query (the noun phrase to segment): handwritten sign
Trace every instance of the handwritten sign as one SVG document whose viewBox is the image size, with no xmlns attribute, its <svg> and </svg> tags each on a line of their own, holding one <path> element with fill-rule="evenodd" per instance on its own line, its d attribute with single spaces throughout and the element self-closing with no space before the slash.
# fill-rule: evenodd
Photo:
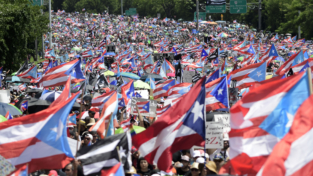
<svg viewBox="0 0 313 176">
<path fill-rule="evenodd" d="M 137 102 L 142 102 L 149 101 L 149 112 L 143 113 L 140 114 L 143 116 L 152 117 L 156 117 L 156 111 L 157 105 L 157 101 L 153 100 L 150 100 L 141 98 L 137 98 L 133 97 L 131 100 L 131 114 L 135 115 L 139 115 L 138 114 L 136 111 L 136 106 Z M 141 109 L 140 106 L 138 106 L 139 110 Z"/>
<path fill-rule="evenodd" d="M 215 122 L 219 122 L 223 124 L 223 128 L 224 140 L 229 140 L 227 139 L 228 137 L 228 133 L 229 133 L 231 129 L 230 124 L 230 114 L 215 114 L 214 116 L 214 120 Z"/>
<path fill-rule="evenodd" d="M 208 149 L 224 148 L 223 147 L 223 124 L 219 122 L 206 122 L 206 134 L 205 138 L 206 138 L 205 144 L 205 148 Z"/>
<path fill-rule="evenodd" d="M 193 83 L 192 82 L 192 78 L 195 74 L 195 71 L 187 71 L 187 70 L 183 72 L 183 82 Z"/>
</svg>

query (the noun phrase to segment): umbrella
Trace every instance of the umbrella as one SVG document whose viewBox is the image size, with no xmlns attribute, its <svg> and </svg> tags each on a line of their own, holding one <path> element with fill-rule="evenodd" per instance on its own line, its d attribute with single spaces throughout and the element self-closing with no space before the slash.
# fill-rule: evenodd
<svg viewBox="0 0 313 176">
<path fill-rule="evenodd" d="M 3 122 L 7 121 L 7 120 L 4 116 L 0 115 L 0 123 Z"/>
<path fill-rule="evenodd" d="M 150 89 L 150 88 L 149 84 L 146 83 L 140 80 L 138 80 L 134 82 L 134 87 L 137 88 Z"/>
<path fill-rule="evenodd" d="M 48 92 L 40 96 L 42 97 L 38 98 L 41 100 L 46 100 L 50 102 L 52 102 L 56 100 L 60 95 L 62 92 L 60 91 L 54 91 L 52 92 Z"/>
<path fill-rule="evenodd" d="M 5 116 L 8 111 L 9 111 L 12 116 L 17 115 L 22 115 L 22 112 L 16 107 L 10 104 L 8 104 L 0 102 L 0 114 L 4 116 Z"/>
<path fill-rule="evenodd" d="M 6 82 L 10 82 L 21 83 L 30 83 L 31 80 L 29 79 L 20 78 L 16 76 L 11 76 L 13 77 L 9 76 L 6 78 Z"/>
<path fill-rule="evenodd" d="M 30 98 L 32 99 L 28 100 L 28 111 L 30 114 L 35 113 L 48 108 L 50 106 L 51 102 L 44 100 L 37 99 L 35 98 Z M 72 108 L 73 111 L 78 110 L 80 110 L 80 105 L 76 102 L 75 102 Z M 22 100 L 25 101 L 27 100 Z"/>
<path fill-rule="evenodd" d="M 140 126 L 135 126 L 134 124 L 131 130 L 130 128 L 130 132 L 132 136 L 136 134 L 138 134 L 143 131 L 145 131 L 145 128 Z M 115 134 L 119 134 L 124 133 L 124 132 L 123 128 L 117 128 L 119 129 L 115 130 Z"/>
<path fill-rule="evenodd" d="M 44 91 L 41 89 L 30 89 L 25 92 L 29 93 L 42 93 Z"/>
<path fill-rule="evenodd" d="M 119 74 L 123 77 L 130 78 L 134 80 L 138 80 L 141 78 L 139 76 L 133 73 L 127 72 L 122 72 Z"/>
<path fill-rule="evenodd" d="M 77 42 L 77 40 L 76 39 L 72 39 L 72 42 Z"/>
<path fill-rule="evenodd" d="M 114 76 L 114 72 L 113 72 L 109 70 L 106 71 L 102 74 L 105 76 Z"/>
<path fill-rule="evenodd" d="M 146 74 L 141 77 L 140 76 L 140 80 L 143 80 L 144 81 L 148 78 L 154 78 L 155 81 L 163 80 L 163 79 L 160 75 L 156 74 L 155 74 L 150 73 Z"/>
</svg>

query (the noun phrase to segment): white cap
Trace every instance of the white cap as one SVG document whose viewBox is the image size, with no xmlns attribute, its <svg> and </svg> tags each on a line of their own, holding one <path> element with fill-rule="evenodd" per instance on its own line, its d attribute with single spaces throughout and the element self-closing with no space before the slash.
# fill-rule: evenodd
<svg viewBox="0 0 313 176">
<path fill-rule="evenodd" d="M 181 155 L 181 160 L 188 161 L 189 163 L 189 157 L 187 155 L 183 155 L 182 157 Z"/>
<path fill-rule="evenodd" d="M 202 157 L 198 157 L 200 158 L 197 158 L 196 162 L 201 164 L 205 163 L 205 159 Z"/>
<path fill-rule="evenodd" d="M 200 157 L 200 151 L 199 150 L 195 150 L 193 153 L 193 157 L 195 158 L 196 157 Z"/>
</svg>

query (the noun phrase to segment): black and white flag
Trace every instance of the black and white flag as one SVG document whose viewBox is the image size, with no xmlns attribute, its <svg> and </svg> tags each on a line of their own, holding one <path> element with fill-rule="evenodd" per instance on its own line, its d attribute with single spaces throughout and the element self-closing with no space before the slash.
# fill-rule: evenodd
<svg viewBox="0 0 313 176">
<path fill-rule="evenodd" d="M 192 77 L 192 82 L 195 83 L 201 78 L 199 73 L 197 74 Z"/>
<path fill-rule="evenodd" d="M 108 169 L 114 166 L 119 163 L 121 158 L 123 167 L 126 172 L 130 170 L 132 165 L 131 156 L 131 148 L 132 144 L 131 140 L 131 136 L 129 132 L 119 134 L 107 137 L 104 139 L 98 141 L 94 144 L 90 146 L 80 149 L 77 153 L 77 159 L 81 161 L 83 169 L 84 175 L 92 175 L 100 173 L 102 169 Z M 119 150 L 116 150 L 118 146 Z"/>
<path fill-rule="evenodd" d="M 227 52 L 221 52 L 220 55 L 220 57 L 224 58 L 227 57 Z"/>
<path fill-rule="evenodd" d="M 208 60 L 212 60 L 217 58 L 218 56 L 218 49 L 216 49 L 209 57 L 208 55 Z"/>
</svg>

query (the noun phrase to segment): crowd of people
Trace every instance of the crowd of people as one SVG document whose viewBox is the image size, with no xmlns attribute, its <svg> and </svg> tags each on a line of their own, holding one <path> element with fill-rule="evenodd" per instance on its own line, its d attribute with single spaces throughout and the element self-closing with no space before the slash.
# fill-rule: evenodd
<svg viewBox="0 0 313 176">
<path fill-rule="evenodd" d="M 58 98 L 66 86 L 63 84 L 55 86 L 45 86 L 44 77 L 50 74 L 49 70 L 78 60 L 84 80 L 71 82 L 71 93 L 82 92 L 75 102 L 79 105 L 74 105 L 69 116 L 67 128 L 67 136 L 79 142 L 79 149 L 87 148 L 102 140 L 98 130 L 92 130 L 97 122 L 104 118 L 102 111 L 107 111 L 93 106 L 93 102 L 95 98 L 113 91 L 118 91 L 118 110 L 113 129 L 123 128 L 125 133 L 130 126 L 139 126 L 147 129 L 157 121 L 167 109 L 161 112 L 165 107 L 172 106 L 182 98 L 198 80 L 184 79 L 184 74 L 191 72 L 200 77 L 206 76 L 208 80 L 219 70 L 218 76 L 214 80 L 229 75 L 233 71 L 259 63 L 267 59 L 266 71 L 267 79 L 276 77 L 281 66 L 294 55 L 304 50 L 303 59 L 295 64 L 300 64 L 312 54 L 309 41 L 297 40 L 287 35 L 283 36 L 262 31 L 257 32 L 247 26 L 236 22 L 216 21 L 199 21 L 199 28 L 195 22 L 178 21 L 166 18 L 162 19 L 134 16 L 126 16 L 106 14 L 72 13 L 59 12 L 52 12 L 52 43 L 48 42 L 50 33 L 45 35 L 45 52 L 41 56 L 46 60 L 36 63 L 32 63 L 27 60 L 16 73 L 2 67 L 1 74 L 2 82 L 0 86 L 3 90 L 9 90 L 10 96 L 9 103 L 19 108 L 22 114 L 12 114 L 12 119 L 17 119 L 40 111 L 48 108 L 50 104 Z M 170 173 L 166 173 L 158 168 L 156 164 L 148 162 L 141 154 L 138 148 L 132 146 L 131 151 L 132 168 L 124 173 L 126 175 L 154 176 L 159 175 L 174 175 L 195 176 L 216 175 L 223 170 L 222 166 L 229 161 L 229 140 L 225 137 L 222 149 L 204 149 L 196 146 L 188 150 L 181 150 L 172 154 L 172 169 Z M 142 115 L 138 104 L 134 110 L 124 102 L 126 101 L 121 88 L 131 82 L 135 83 L 139 80 L 146 83 L 149 87 L 134 86 L 134 97 L 154 100 L 158 103 L 154 117 Z M 67 176 L 84 175 L 82 163 L 78 160 L 74 159 L 64 167 L 46 170 L 39 170 L 29 175 Z M 155 92 L 164 82 L 173 79 L 177 87 L 178 93 L 174 90 L 168 91 L 160 97 Z M 229 107 L 221 102 L 206 108 L 207 113 L 223 111 L 229 112 Z M 238 86 L 241 80 L 236 80 L 234 76 L 232 88 L 239 87 L 235 93 L 235 100 L 229 104 L 234 104 L 242 95 L 243 89 L 249 86 Z M 284 72 L 289 76 L 301 70 L 292 70 L 289 66 Z M 274 45 L 275 52 L 272 59 L 269 53 Z M 35 68 L 36 72 L 34 77 L 28 71 Z M 77 71 L 71 75 L 77 80 Z M 147 91 L 147 97 L 140 93 Z M 132 73 L 129 75 L 120 76 L 124 73 Z M 7 111 L 2 116 L 8 117 Z M 145 74 L 150 76 L 144 78 Z"/>
</svg>

